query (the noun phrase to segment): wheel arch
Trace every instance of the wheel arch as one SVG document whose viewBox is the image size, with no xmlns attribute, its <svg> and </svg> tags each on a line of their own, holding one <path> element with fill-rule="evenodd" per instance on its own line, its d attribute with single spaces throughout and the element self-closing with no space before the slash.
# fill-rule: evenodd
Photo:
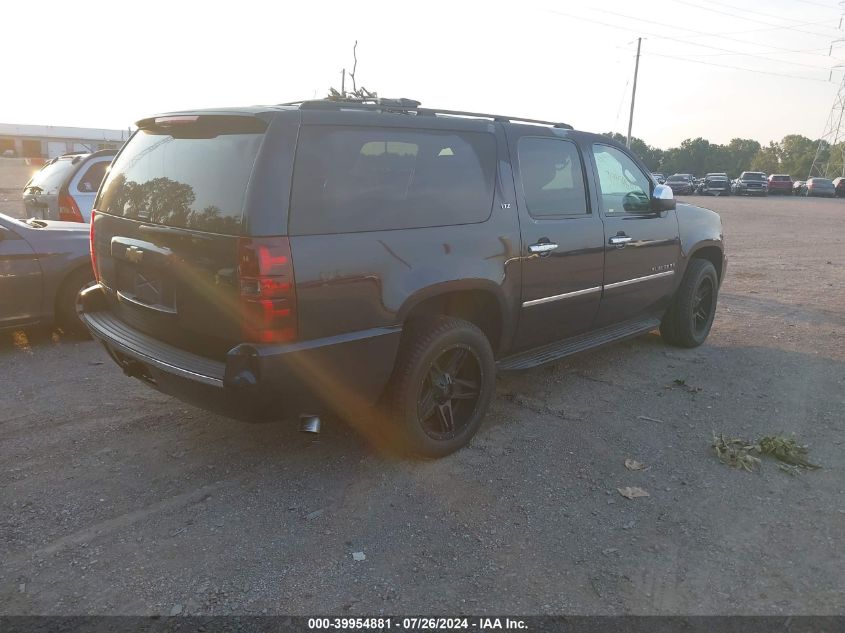
<svg viewBox="0 0 845 633">
<path fill-rule="evenodd" d="M 89 270 L 93 280 L 94 274 L 91 265 L 90 259 L 86 258 L 66 270 L 56 284 L 52 302 L 53 318 L 58 318 L 60 314 L 59 309 L 59 303 L 67 284 L 73 276 L 84 271 Z"/>
<path fill-rule="evenodd" d="M 506 300 L 500 287 L 491 281 L 482 279 L 449 281 L 424 288 L 408 297 L 398 312 L 398 321 L 404 325 L 423 320 L 430 317 L 445 315 L 463 319 L 476 325 L 487 337 L 496 356 L 512 335 L 513 321 L 508 313 Z M 406 331 L 413 329 L 405 327 Z"/>
<path fill-rule="evenodd" d="M 716 270 L 717 276 L 720 284 L 722 282 L 724 270 L 724 253 L 721 245 L 711 244 L 707 245 L 701 245 L 690 253 L 689 260 L 698 259 L 705 259 L 711 262 Z"/>
</svg>

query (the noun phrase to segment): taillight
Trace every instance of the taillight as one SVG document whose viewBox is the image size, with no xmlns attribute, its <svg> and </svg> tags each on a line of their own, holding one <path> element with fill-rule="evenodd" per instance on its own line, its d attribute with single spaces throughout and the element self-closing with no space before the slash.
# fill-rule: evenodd
<svg viewBox="0 0 845 633">
<path fill-rule="evenodd" d="M 89 227 L 89 247 L 92 266 L 95 279 L 99 282 L 99 272 L 97 266 L 95 243 L 95 220 L 96 210 L 92 210 Z"/>
<path fill-rule="evenodd" d="M 59 219 L 63 221 L 78 222 L 85 222 L 78 206 L 74 199 L 68 194 L 68 193 L 61 193 L 58 200 L 59 212 Z"/>
<path fill-rule="evenodd" d="M 270 343 L 290 342 L 297 338 L 296 298 L 290 245 L 287 237 L 268 237 L 264 238 L 239 238 L 238 243 L 238 279 L 242 316 L 243 333 L 247 341 Z"/>
</svg>

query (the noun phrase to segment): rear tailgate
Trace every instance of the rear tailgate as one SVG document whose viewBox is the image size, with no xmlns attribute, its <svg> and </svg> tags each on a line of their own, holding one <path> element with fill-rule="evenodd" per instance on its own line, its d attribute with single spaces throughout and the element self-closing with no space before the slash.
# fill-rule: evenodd
<svg viewBox="0 0 845 633">
<path fill-rule="evenodd" d="M 201 114 L 154 118 L 140 123 L 139 130 L 116 158 L 97 198 L 93 230 L 95 259 L 100 281 L 107 291 L 111 311 L 126 324 L 157 339 L 186 350 L 217 359 L 241 339 L 241 318 L 237 278 L 239 237 L 244 231 L 244 200 L 267 124 L 255 116 Z"/>
</svg>

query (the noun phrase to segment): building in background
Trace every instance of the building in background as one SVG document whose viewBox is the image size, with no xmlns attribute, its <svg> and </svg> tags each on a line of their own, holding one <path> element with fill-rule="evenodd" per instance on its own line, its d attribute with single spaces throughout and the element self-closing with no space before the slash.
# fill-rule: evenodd
<svg viewBox="0 0 845 633">
<path fill-rule="evenodd" d="M 130 133 L 129 129 L 123 130 L 12 124 L 0 123 L 0 157 L 9 156 L 28 158 L 53 158 L 69 152 L 86 152 L 104 149 L 118 149 L 129 137 Z"/>
</svg>

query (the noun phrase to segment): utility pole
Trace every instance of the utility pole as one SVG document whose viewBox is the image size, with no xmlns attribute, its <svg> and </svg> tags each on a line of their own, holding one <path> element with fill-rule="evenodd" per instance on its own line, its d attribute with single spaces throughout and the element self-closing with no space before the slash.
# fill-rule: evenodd
<svg viewBox="0 0 845 633">
<path fill-rule="evenodd" d="M 630 149 L 631 143 L 631 136 L 636 93 L 638 72 L 642 37 L 638 38 L 637 50 L 633 83 L 632 92 L 629 120 L 627 139 L 626 146 Z"/>
</svg>

